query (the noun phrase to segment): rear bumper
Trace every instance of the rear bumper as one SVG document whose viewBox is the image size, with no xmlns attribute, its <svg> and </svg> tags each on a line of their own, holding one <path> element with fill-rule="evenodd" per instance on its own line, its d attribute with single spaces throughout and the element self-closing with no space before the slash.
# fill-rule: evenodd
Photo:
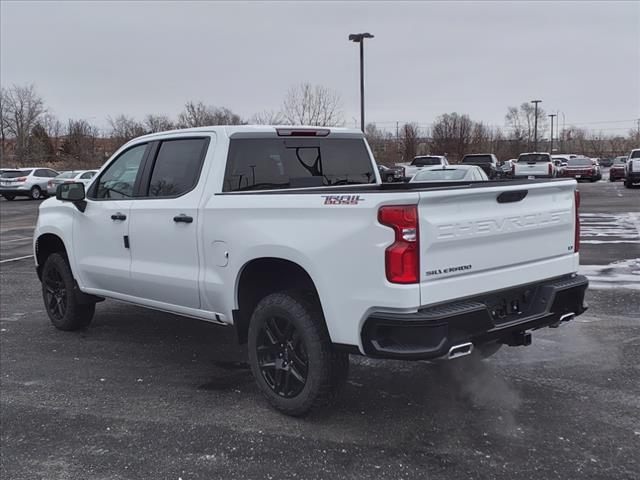
<svg viewBox="0 0 640 480">
<path fill-rule="evenodd" d="M 576 180 L 589 179 L 596 179 L 600 176 L 596 173 L 590 174 L 583 174 L 567 172 L 568 173 L 562 173 L 561 177 L 570 178 L 575 178 Z"/>
<path fill-rule="evenodd" d="M 411 314 L 380 312 L 374 312 L 367 318 L 361 333 L 362 344 L 366 354 L 373 357 L 407 359 L 432 359 L 444 356 L 452 346 L 470 342 L 476 346 L 495 341 L 508 343 L 513 336 L 529 330 L 558 325 L 562 322 L 585 312 L 584 298 L 588 280 L 585 276 L 573 275 L 521 286 L 425 308 Z"/>
<path fill-rule="evenodd" d="M 553 174 L 551 175 L 546 174 L 542 175 L 538 174 L 521 174 L 515 173 L 517 174 L 512 175 L 512 178 L 517 179 L 526 179 L 530 177 L 541 178 L 555 178 Z"/>
<path fill-rule="evenodd" d="M 19 188 L 17 187 L 0 187 L 0 195 L 13 195 L 17 196 L 26 195 L 26 196 L 30 195 L 30 189 L 26 187 Z"/>
</svg>

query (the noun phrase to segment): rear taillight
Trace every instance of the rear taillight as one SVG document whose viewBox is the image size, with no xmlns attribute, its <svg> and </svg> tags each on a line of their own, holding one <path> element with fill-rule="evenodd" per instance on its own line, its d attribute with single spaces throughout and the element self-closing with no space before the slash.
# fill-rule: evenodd
<svg viewBox="0 0 640 480">
<path fill-rule="evenodd" d="M 548 165 L 548 174 L 550 177 L 553 173 L 553 165 L 554 164 L 550 163 Z"/>
<path fill-rule="evenodd" d="M 19 177 L 15 179 L 15 181 L 20 182 L 25 182 L 27 179 L 27 177 Z"/>
<path fill-rule="evenodd" d="M 49 180 L 47 185 L 49 186 L 47 187 L 51 187 L 53 185 L 53 181 L 51 180 Z"/>
<path fill-rule="evenodd" d="M 378 214 L 378 220 L 381 224 L 393 228 L 395 235 L 395 242 L 385 250 L 385 266 L 387 281 L 394 283 L 407 284 L 419 282 L 419 234 L 417 205 L 395 205 L 380 207 Z"/>
<path fill-rule="evenodd" d="M 578 190 L 574 190 L 575 214 L 575 225 L 574 248 L 574 252 L 578 254 L 580 247 L 580 219 L 579 215 L 580 199 L 580 194 Z"/>
<path fill-rule="evenodd" d="M 515 168 L 515 163 L 513 163 L 511 169 L 512 175 L 515 175 L 515 171 L 516 167 Z"/>
</svg>

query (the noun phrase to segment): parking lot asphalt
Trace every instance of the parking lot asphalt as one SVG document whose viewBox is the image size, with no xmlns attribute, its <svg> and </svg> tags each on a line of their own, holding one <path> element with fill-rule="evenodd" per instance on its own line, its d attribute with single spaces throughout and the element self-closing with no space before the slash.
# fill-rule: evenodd
<svg viewBox="0 0 640 480">
<path fill-rule="evenodd" d="M 640 477 L 640 189 L 625 189 L 621 183 L 582 183 L 582 269 L 591 279 L 587 313 L 559 328 L 535 331 L 531 347 L 505 347 L 488 361 L 473 362 L 463 359 L 441 364 L 375 360 L 352 356 L 350 380 L 338 406 L 296 420 L 271 411 L 254 385 L 245 361 L 245 352 L 237 346 L 231 329 L 111 301 L 98 304 L 93 324 L 83 332 L 67 333 L 53 329 L 45 315 L 32 259 L 11 260 L 31 254 L 30 236 L 38 202 L 0 200 L 1 219 L 0 310 L 0 477 L 8 479 L 270 479 L 293 478 L 424 479 L 479 478 L 568 479 L 573 478 L 636 479 Z"/>
</svg>

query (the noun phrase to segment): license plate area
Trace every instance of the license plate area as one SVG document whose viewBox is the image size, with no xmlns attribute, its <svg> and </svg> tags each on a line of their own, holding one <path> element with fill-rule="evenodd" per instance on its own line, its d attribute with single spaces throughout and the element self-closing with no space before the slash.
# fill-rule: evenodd
<svg viewBox="0 0 640 480">
<path fill-rule="evenodd" d="M 501 292 L 490 297 L 484 302 L 487 306 L 493 322 L 497 326 L 503 324 L 512 322 L 522 318 L 528 317 L 537 313 L 545 308 L 546 302 L 539 302 L 539 287 L 532 286 L 528 286 Z"/>
</svg>

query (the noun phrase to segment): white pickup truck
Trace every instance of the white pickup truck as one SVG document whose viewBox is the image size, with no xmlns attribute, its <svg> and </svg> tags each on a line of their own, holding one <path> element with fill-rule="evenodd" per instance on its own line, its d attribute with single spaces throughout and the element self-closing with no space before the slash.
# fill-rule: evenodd
<svg viewBox="0 0 640 480">
<path fill-rule="evenodd" d="M 512 177 L 515 178 L 553 178 L 557 176 L 557 171 L 555 163 L 550 154 L 533 152 L 520 154 L 518 160 L 513 166 Z"/>
<path fill-rule="evenodd" d="M 635 183 L 640 183 L 640 149 L 635 149 L 631 151 L 631 152 L 626 163 L 625 168 L 625 182 L 624 184 L 626 188 L 632 188 Z"/>
<path fill-rule="evenodd" d="M 414 177 L 419 171 L 425 168 L 429 168 L 435 166 L 448 166 L 449 164 L 445 156 L 431 155 L 420 155 L 422 156 L 417 156 L 409 163 L 401 163 L 396 165 L 403 167 L 405 171 L 405 177 L 410 178 Z"/>
<path fill-rule="evenodd" d="M 431 183 L 383 184 L 366 141 L 358 130 L 235 126 L 188 129 L 144 136 L 127 143 L 101 168 L 86 191 L 83 183 L 60 184 L 55 196 L 41 204 L 34 239 L 35 260 L 47 314 L 57 329 L 77 330 L 90 324 L 97 301 L 108 298 L 234 327 L 241 342 L 247 342 L 250 367 L 261 390 L 278 410 L 297 416 L 334 399 L 347 378 L 349 354 L 412 360 L 450 359 L 469 354 L 474 348 L 487 357 L 501 346 L 530 344 L 530 330 L 557 325 L 582 313 L 587 278 L 576 274 L 579 262 L 578 193 L 574 179 Z"/>
</svg>

